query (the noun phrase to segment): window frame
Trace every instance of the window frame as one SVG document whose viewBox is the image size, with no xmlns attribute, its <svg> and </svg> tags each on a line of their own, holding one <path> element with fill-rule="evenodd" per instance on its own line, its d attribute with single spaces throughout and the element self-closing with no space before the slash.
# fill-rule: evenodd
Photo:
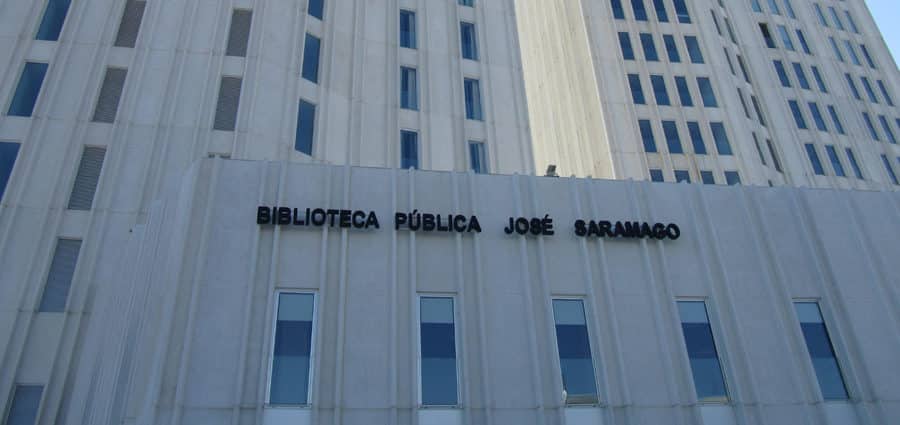
<svg viewBox="0 0 900 425">
<path fill-rule="evenodd" d="M 461 340 L 459 323 L 458 302 L 459 295 L 455 293 L 443 292 L 417 292 L 415 300 L 416 322 L 415 342 L 417 351 L 416 356 L 417 392 L 417 406 L 421 409 L 449 409 L 456 410 L 464 408 L 462 403 L 463 397 L 462 374 L 463 370 L 460 364 L 460 344 Z M 422 372 L 421 309 L 421 302 L 423 298 L 446 298 L 451 299 L 453 306 L 454 342 L 456 370 L 456 393 L 457 403 L 454 405 L 423 405 Z"/>
<path fill-rule="evenodd" d="M 310 409 L 312 405 L 311 400 L 316 368 L 314 366 L 317 360 L 317 346 L 316 342 L 318 334 L 318 311 L 319 295 L 317 290 L 307 289 L 278 289 L 275 291 L 273 315 L 270 319 L 270 324 L 271 334 L 267 353 L 268 359 L 265 394 L 263 405 L 263 409 Z M 280 299 L 283 294 L 313 295 L 313 305 L 310 344 L 310 358 L 307 389 L 307 399 L 305 404 L 295 405 L 287 404 L 289 405 L 280 404 L 274 405 L 270 403 L 271 390 L 271 386 L 274 364 L 274 351 Z"/>
<path fill-rule="evenodd" d="M 693 394 L 697 399 L 697 403 L 701 405 L 728 405 L 733 402 L 732 390 L 729 384 L 728 371 L 727 373 L 729 363 L 727 357 L 720 348 L 721 333 L 719 327 L 720 320 L 713 320 L 718 318 L 717 310 L 712 307 L 712 303 L 710 297 L 700 296 L 684 296 L 674 298 L 674 312 L 677 319 L 678 331 L 681 335 L 681 341 L 685 361 L 687 361 L 687 370 L 691 387 L 694 391 Z M 680 315 L 679 302 L 702 302 L 706 311 L 707 318 L 721 372 L 722 379 L 725 390 L 725 400 L 700 400 L 697 394 L 696 385 L 693 378 L 693 371 L 690 365 L 690 357 L 683 328 L 683 322 Z M 728 183 L 726 178 L 725 185 L 733 185 Z M 729 170 L 728 172 L 738 172 L 735 170 Z M 714 172 L 712 177 L 715 179 Z M 737 185 L 741 185 L 740 181 Z"/>
<path fill-rule="evenodd" d="M 559 351 L 559 341 L 556 328 L 557 324 L 553 307 L 553 302 L 557 300 L 566 301 L 581 301 L 584 314 L 585 328 L 588 338 L 588 345 L 590 349 L 594 383 L 596 394 L 596 400 L 592 403 L 569 403 L 568 400 L 563 400 L 563 408 L 578 407 L 596 407 L 603 406 L 601 390 L 603 388 L 600 384 L 598 372 L 602 370 L 597 363 L 600 351 L 595 349 L 596 337 L 596 332 L 592 330 L 593 314 L 588 295 L 567 295 L 551 294 L 548 303 L 553 339 L 551 344 L 556 364 L 556 372 L 559 377 L 561 386 L 559 391 L 566 391 L 564 383 L 562 381 L 562 360 Z"/>
</svg>

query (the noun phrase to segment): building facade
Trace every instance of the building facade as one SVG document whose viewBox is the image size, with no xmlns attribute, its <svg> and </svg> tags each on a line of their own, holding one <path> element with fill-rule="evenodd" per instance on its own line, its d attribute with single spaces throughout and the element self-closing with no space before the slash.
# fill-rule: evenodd
<svg viewBox="0 0 900 425">
<path fill-rule="evenodd" d="M 535 0 L 517 1 L 537 171 L 549 164 L 557 165 L 561 173 L 604 178 L 832 188 L 895 189 L 900 158 L 896 137 L 900 136 L 900 114 L 894 101 L 900 82 L 900 74 L 864 1 L 748 0 L 744 1 L 582 0 L 549 4 Z"/>
<path fill-rule="evenodd" d="M 0 0 L 0 235 L 0 425 L 234 423 L 430 424 L 733 423 L 881 424 L 900 414 L 890 359 L 898 357 L 897 277 L 889 265 L 896 231 L 897 113 L 891 96 L 900 85 L 894 65 L 862 1 L 746 4 L 704 1 L 356 0 Z M 867 192 L 744 189 L 532 177 L 553 166 L 563 175 L 598 178 L 879 190 Z M 817 104 L 827 130 L 819 131 L 812 104 Z"/>
</svg>

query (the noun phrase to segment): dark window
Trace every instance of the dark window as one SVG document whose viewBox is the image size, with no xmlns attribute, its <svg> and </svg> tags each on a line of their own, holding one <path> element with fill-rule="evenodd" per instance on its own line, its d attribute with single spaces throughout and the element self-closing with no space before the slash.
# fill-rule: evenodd
<svg viewBox="0 0 900 425">
<path fill-rule="evenodd" d="M 652 34 L 646 33 L 640 33 L 640 39 L 644 54 L 645 60 L 650 61 L 660 61 L 655 47 L 655 43 Z"/>
<path fill-rule="evenodd" d="M 48 64 L 40 63 L 27 62 L 23 70 L 17 85 L 12 101 L 8 110 L 8 115 L 12 116 L 31 117 L 48 68 Z"/>
<path fill-rule="evenodd" d="M 677 45 L 673 36 L 667 34 L 663 35 L 664 45 L 665 45 L 669 61 L 673 63 L 678 63 L 681 61 L 680 56 Z"/>
<path fill-rule="evenodd" d="M 650 176 L 650 178 L 652 182 L 664 182 L 664 178 L 662 170 L 658 169 L 651 169 L 649 170 Z"/>
<path fill-rule="evenodd" d="M 43 386 L 39 385 L 23 385 L 17 384 L 14 387 L 10 405 L 6 419 L 3 423 L 7 425 L 35 425 L 42 397 L 43 390 Z"/>
<path fill-rule="evenodd" d="M 728 396 L 719 359 L 706 308 L 705 301 L 678 301 L 678 306 L 684 338 L 698 400 L 705 402 L 727 402 Z"/>
<path fill-rule="evenodd" d="M 303 58 L 303 62 L 301 76 L 305 79 L 314 83 L 318 83 L 319 64 L 320 52 L 320 46 L 321 42 L 319 38 L 307 33 L 305 37 L 305 42 Z"/>
<path fill-rule="evenodd" d="M 724 173 L 727 185 L 732 186 L 741 184 L 741 179 L 739 173 L 736 171 L 725 171 Z"/>
<path fill-rule="evenodd" d="M 226 56 L 246 57 L 252 19 L 252 11 L 237 9 L 233 10 L 226 49 Z"/>
<path fill-rule="evenodd" d="M 146 1 L 131 0 L 127 0 L 125 6 L 118 30 L 114 46 L 131 48 L 135 47 L 141 24 L 146 4 Z"/>
<path fill-rule="evenodd" d="M 836 175 L 840 177 L 844 177 L 846 176 L 843 165 L 841 163 L 836 150 L 833 145 L 826 145 L 826 152 L 828 156 Z"/>
<path fill-rule="evenodd" d="M 692 121 L 688 121 L 687 124 L 689 132 L 691 139 L 693 150 L 695 154 L 707 154 L 707 152 L 701 129 L 699 123 Z"/>
<path fill-rule="evenodd" d="M 846 400 L 848 396 L 841 370 L 836 357 L 827 328 L 822 317 L 818 303 L 812 302 L 796 302 L 794 303 L 807 349 L 812 361 L 822 395 L 825 400 Z"/>
<path fill-rule="evenodd" d="M 820 175 L 825 175 L 824 169 L 814 145 L 812 144 L 805 144 L 805 148 L 809 159 L 812 166 L 815 174 Z"/>
<path fill-rule="evenodd" d="M 400 46 L 406 48 L 415 49 L 417 48 L 416 25 L 416 16 L 415 12 L 407 10 L 400 10 Z"/>
<path fill-rule="evenodd" d="M 483 119 L 482 104 L 480 86 L 479 80 L 466 78 L 464 81 L 464 89 L 466 113 L 466 119 L 482 121 Z"/>
<path fill-rule="evenodd" d="M 241 77 L 226 77 L 221 78 L 219 94 L 217 102 L 213 127 L 214 130 L 233 131 L 235 130 L 240 98 L 242 83 Z"/>
<path fill-rule="evenodd" d="M 68 209 L 73 210 L 91 210 L 94 198 L 105 158 L 106 148 L 100 147 L 85 147 L 83 151 L 71 193 L 68 205 Z"/>
<path fill-rule="evenodd" d="M 16 161 L 20 146 L 18 143 L 6 142 L 0 142 L 0 201 L 2 201 L 4 193 L 12 173 Z"/>
<path fill-rule="evenodd" d="M 733 154 L 724 124 L 720 122 L 710 122 L 710 128 L 713 135 L 715 144 L 719 155 L 731 155 Z"/>
<path fill-rule="evenodd" d="M 637 21 L 647 21 L 648 17 L 643 0 L 631 0 L 632 8 L 634 16 Z"/>
<path fill-rule="evenodd" d="M 401 76 L 400 105 L 402 109 L 418 110 L 418 90 L 417 71 L 415 68 L 405 67 L 401 67 Z"/>
<path fill-rule="evenodd" d="M 309 405 L 310 364 L 313 340 L 314 294 L 282 293 L 278 297 L 278 306 L 275 331 L 269 399 L 269 404 L 277 406 L 293 405 L 298 406 Z"/>
<path fill-rule="evenodd" d="M 709 185 L 713 185 L 715 184 L 715 180 L 714 175 L 712 171 L 700 171 L 701 180 L 703 184 Z"/>
<path fill-rule="evenodd" d="M 37 40 L 55 41 L 59 38 L 71 1 L 72 0 L 48 0 L 36 37 Z"/>
<path fill-rule="evenodd" d="M 467 22 L 461 22 L 460 25 L 461 43 L 462 55 L 463 59 L 478 60 L 478 49 L 476 36 L 475 25 Z"/>
<path fill-rule="evenodd" d="M 645 152 L 651 153 L 652 152 L 657 152 L 657 148 L 655 143 L 655 139 L 653 134 L 651 122 L 648 120 L 639 120 L 639 126 L 643 144 Z"/>
<path fill-rule="evenodd" d="M 625 18 L 624 10 L 622 6 L 621 0 L 612 0 L 610 1 L 613 14 L 614 18 L 620 20 L 624 20 Z"/>
<path fill-rule="evenodd" d="M 594 370 L 589 337 L 583 304 L 581 300 L 554 299 L 552 302 L 558 351 L 559 355 L 563 386 L 567 396 L 566 404 L 593 404 L 598 401 Z"/>
<path fill-rule="evenodd" d="M 643 92 L 642 85 L 639 74 L 628 74 L 628 79 L 632 96 L 633 102 L 636 104 L 646 104 L 646 100 Z"/>
<path fill-rule="evenodd" d="M 675 79 L 676 86 L 679 96 L 681 106 L 689 107 L 694 106 L 692 98 L 688 84 L 686 78 L 682 76 L 676 76 Z"/>
<path fill-rule="evenodd" d="M 316 105 L 300 99 L 299 103 L 297 123 L 295 138 L 295 150 L 303 153 L 307 155 L 312 155 L 316 114 Z"/>
<path fill-rule="evenodd" d="M 66 306 L 69 292 L 80 252 L 81 240 L 58 239 L 39 306 L 39 312 L 63 312 Z"/>
<path fill-rule="evenodd" d="M 418 133 L 413 131 L 401 130 L 401 169 L 410 169 L 408 168 L 419 169 L 418 141 Z"/>
<path fill-rule="evenodd" d="M 706 77 L 698 77 L 697 81 L 703 103 L 705 107 L 716 107 L 718 106 L 716 97 L 712 87 L 710 79 Z"/>
<path fill-rule="evenodd" d="M 664 120 L 662 123 L 668 149 L 671 154 L 683 154 L 683 149 L 677 127 L 675 121 L 670 121 Z"/>
<path fill-rule="evenodd" d="M 669 22 L 668 14 L 665 7 L 664 0 L 653 0 L 653 2 L 658 22 Z"/>
<path fill-rule="evenodd" d="M 322 21 L 324 14 L 324 0 L 309 0 L 308 7 L 308 14 Z"/>
<path fill-rule="evenodd" d="M 699 42 L 696 36 L 685 36 L 685 41 L 691 62 L 697 64 L 703 64 L 704 60 L 701 48 L 700 47 Z"/>
<path fill-rule="evenodd" d="M 458 405 L 458 392 L 454 308 L 453 298 L 421 297 L 420 302 L 420 332 L 422 405 L 453 406 Z"/>
<path fill-rule="evenodd" d="M 691 23 L 691 19 L 685 0 L 673 0 L 674 4 L 675 11 L 679 22 L 687 24 Z"/>
<path fill-rule="evenodd" d="M 635 58 L 630 38 L 630 34 L 627 32 L 619 32 L 618 35 L 621 49 L 623 55 L 623 59 L 628 60 L 634 60 Z"/>
<path fill-rule="evenodd" d="M 652 86 L 654 93 L 656 104 L 659 105 L 667 106 L 671 104 L 667 91 L 664 79 L 664 77 L 659 75 L 651 75 L 650 77 Z"/>
<path fill-rule="evenodd" d="M 93 118 L 93 122 L 114 123 L 127 75 L 127 70 L 119 68 L 107 68 L 101 88 L 97 103 L 95 107 Z"/>
<path fill-rule="evenodd" d="M 789 108 L 790 108 L 796 124 L 799 129 L 807 129 L 808 127 L 804 117 L 803 118 L 802 112 L 796 100 L 789 100 Z"/>
</svg>

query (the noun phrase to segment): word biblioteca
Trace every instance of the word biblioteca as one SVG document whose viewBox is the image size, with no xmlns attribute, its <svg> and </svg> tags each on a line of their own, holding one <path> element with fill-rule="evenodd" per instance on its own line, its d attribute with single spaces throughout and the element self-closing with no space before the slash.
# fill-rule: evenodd
<svg viewBox="0 0 900 425">
<path fill-rule="evenodd" d="M 304 227 L 322 227 L 367 230 L 376 230 L 382 228 L 376 211 L 317 208 L 298 208 L 271 206 L 258 206 L 257 211 L 257 225 Z M 678 240 L 682 234 L 678 224 L 629 220 L 590 220 L 578 219 L 573 222 L 571 227 L 575 236 L 587 238 Z M 409 212 L 395 212 L 393 221 L 394 229 L 414 232 L 437 233 L 482 233 L 482 226 L 476 215 L 423 212 L 415 210 Z M 548 214 L 543 217 L 509 217 L 503 231 L 506 235 L 536 236 L 555 236 L 556 226 L 552 217 Z"/>
</svg>

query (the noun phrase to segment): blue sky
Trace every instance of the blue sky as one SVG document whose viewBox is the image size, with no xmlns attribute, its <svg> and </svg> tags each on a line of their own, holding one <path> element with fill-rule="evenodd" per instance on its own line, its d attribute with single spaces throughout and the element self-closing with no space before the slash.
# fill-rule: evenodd
<svg viewBox="0 0 900 425">
<path fill-rule="evenodd" d="M 896 62 L 900 56 L 900 28 L 897 21 L 900 16 L 900 1 L 896 0 L 866 0 L 867 3 L 877 23 L 888 46 L 891 50 Z"/>
</svg>

